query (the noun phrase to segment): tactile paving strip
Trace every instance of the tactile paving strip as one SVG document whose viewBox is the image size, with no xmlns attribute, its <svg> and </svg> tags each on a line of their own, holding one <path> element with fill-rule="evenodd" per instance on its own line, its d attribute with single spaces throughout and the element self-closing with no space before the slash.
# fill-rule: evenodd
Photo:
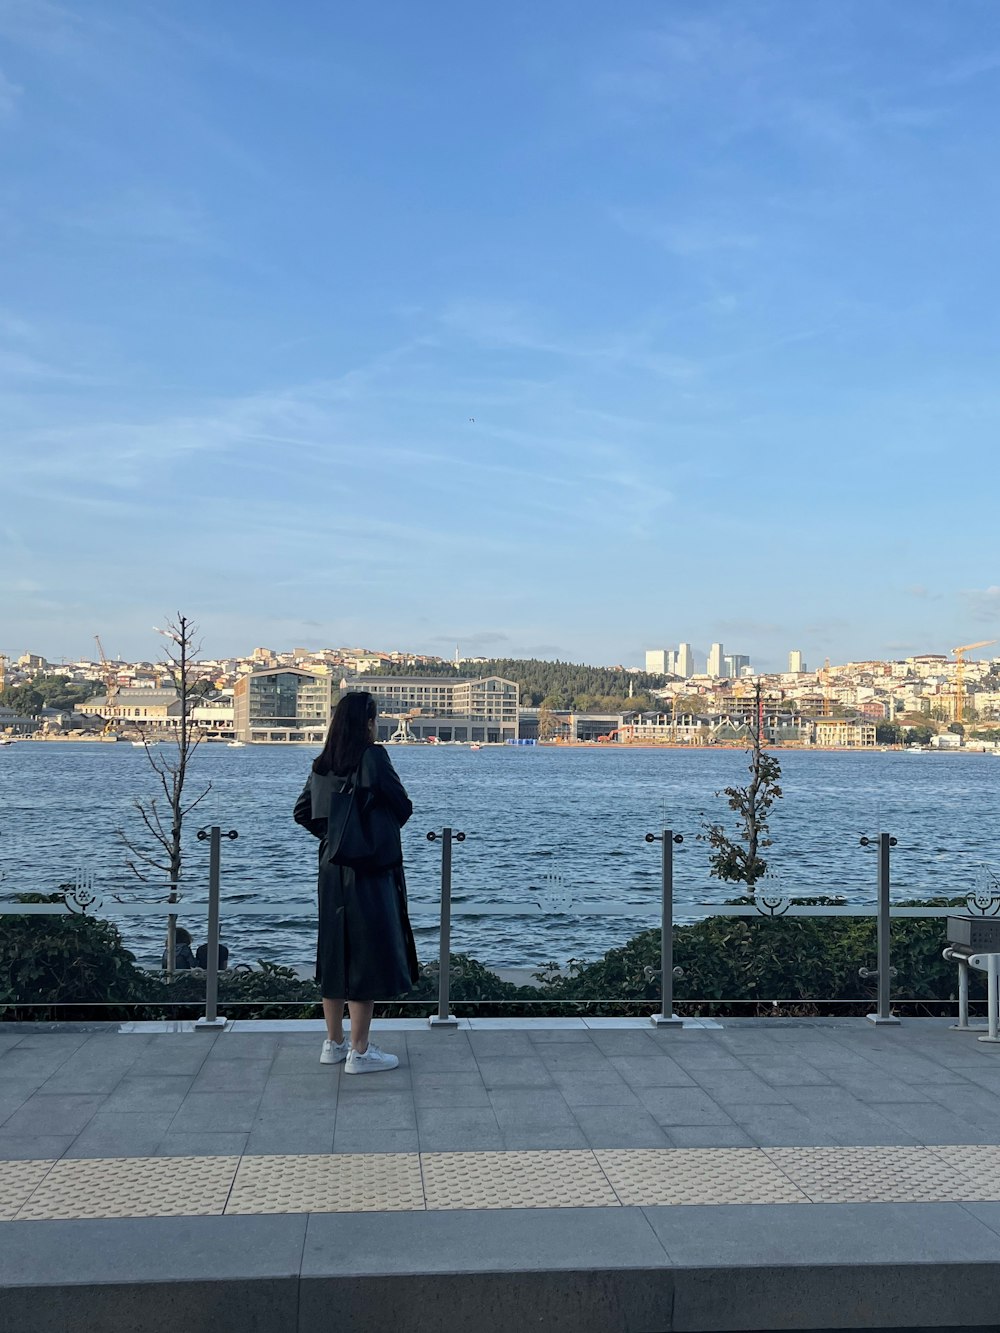
<svg viewBox="0 0 1000 1333">
<path fill-rule="evenodd" d="M 16 1215 L 17 1220 L 78 1219 L 219 1215 L 223 1212 L 240 1159 L 234 1156 L 107 1159 L 65 1159 L 55 1162 Z"/>
<path fill-rule="evenodd" d="M 923 1147 L 896 1146 L 832 1147 L 766 1149 L 766 1153 L 807 1196 L 812 1203 L 939 1202 L 965 1200 L 982 1200 L 990 1197 L 989 1191 L 966 1174 L 958 1172 L 939 1156 Z M 968 1163 L 970 1150 L 964 1149 Z"/>
<path fill-rule="evenodd" d="M 54 1160 L 0 1160 L 0 1221 L 8 1221 L 13 1219 L 22 1205 L 28 1200 L 32 1193 L 48 1173 L 54 1164 Z"/>
<path fill-rule="evenodd" d="M 619 1201 L 591 1151 L 525 1151 L 428 1153 L 421 1154 L 427 1210 L 540 1208 L 553 1207 L 617 1207 Z"/>
<path fill-rule="evenodd" d="M 760 1149 L 748 1148 L 721 1149 L 696 1149 L 598 1150 L 595 1155 L 623 1206 L 808 1202 L 806 1196 Z"/>
<path fill-rule="evenodd" d="M 942 1160 L 954 1174 L 956 1181 L 968 1180 L 969 1186 L 962 1185 L 963 1192 L 972 1188 L 975 1192 L 964 1192 L 960 1196 L 963 1200 L 984 1201 L 1000 1201 L 1000 1144 L 971 1146 L 963 1145 L 941 1145 L 925 1149 Z"/>
<path fill-rule="evenodd" d="M 265 1214 L 318 1212 L 423 1211 L 424 1201 L 419 1157 L 412 1154 L 354 1154 L 244 1157 L 225 1210 L 227 1214 Z"/>
</svg>

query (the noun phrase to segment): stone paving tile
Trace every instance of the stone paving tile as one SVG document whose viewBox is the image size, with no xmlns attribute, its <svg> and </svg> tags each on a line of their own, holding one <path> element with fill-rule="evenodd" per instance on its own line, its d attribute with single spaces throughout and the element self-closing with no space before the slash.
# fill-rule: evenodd
<svg viewBox="0 0 1000 1333">
<path fill-rule="evenodd" d="M 521 1125 L 513 1120 L 509 1123 L 501 1124 L 503 1148 L 509 1150 L 561 1150 L 586 1149 L 590 1146 L 586 1136 L 576 1124 L 569 1125 L 563 1124 L 548 1126 L 535 1124 L 531 1125 Z"/>
<path fill-rule="evenodd" d="M 503 1147 L 502 1133 L 492 1106 L 489 1110 L 474 1108 L 435 1108 L 419 1107 L 417 1111 L 417 1125 L 421 1151 L 495 1150 Z"/>
<path fill-rule="evenodd" d="M 239 1161 L 235 1156 L 221 1156 L 205 1163 L 167 1162 L 161 1157 L 140 1157 L 110 1160 L 61 1160 L 55 1163 L 18 1212 L 18 1219 L 51 1219 L 220 1215 L 225 1205 Z"/>
<path fill-rule="evenodd" d="M 544 1063 L 535 1056 L 519 1057 L 500 1057 L 478 1058 L 479 1071 L 485 1087 L 489 1089 L 500 1087 L 553 1087 L 553 1080 Z"/>
<path fill-rule="evenodd" d="M 159 1037 L 145 1049 L 131 1067 L 131 1074 L 135 1076 L 161 1076 L 167 1074 L 189 1074 L 193 1076 L 199 1072 L 216 1038 L 200 1033 L 165 1036 Z"/>
<path fill-rule="evenodd" d="M 678 1149 L 669 1154 L 651 1152 L 597 1151 L 596 1156 L 622 1205 L 643 1207 L 688 1204 L 791 1203 L 808 1202 L 805 1194 L 780 1168 L 757 1149 Z"/>
<path fill-rule="evenodd" d="M 471 1031 L 468 1038 L 469 1047 L 477 1058 L 484 1057 L 529 1056 L 538 1054 L 527 1031 Z"/>
<path fill-rule="evenodd" d="M 618 1207 L 618 1200 L 605 1175 L 591 1151 L 561 1152 L 557 1154 L 509 1151 L 501 1153 L 422 1153 L 421 1164 L 427 1209 L 511 1209 L 559 1206 L 572 1207 Z"/>
<path fill-rule="evenodd" d="M 65 1158 L 96 1158 L 143 1157 L 155 1155 L 173 1119 L 173 1111 L 158 1114 L 144 1112 L 98 1112 L 76 1138 L 64 1154 Z"/>
<path fill-rule="evenodd" d="M 260 1213 L 361 1212 L 423 1211 L 424 1203 L 420 1164 L 416 1155 L 388 1154 L 343 1154 L 336 1158 L 321 1155 L 260 1157 L 241 1161 L 225 1210 L 227 1215 Z"/>
<path fill-rule="evenodd" d="M 745 1131 L 734 1123 L 730 1125 L 682 1126 L 670 1126 L 667 1133 L 674 1146 L 680 1148 L 689 1148 L 750 1147 L 755 1145 Z"/>
<path fill-rule="evenodd" d="M 803 1060 L 788 1059 L 783 1056 L 775 1059 L 755 1057 L 745 1059 L 747 1070 L 774 1087 L 793 1086 L 831 1085 L 831 1078 L 819 1069 Z M 838 1077 L 837 1082 L 843 1082 Z"/>
<path fill-rule="evenodd" d="M 193 1080 L 191 1075 L 140 1076 L 136 1077 L 129 1075 L 120 1081 L 116 1087 L 105 1099 L 100 1108 L 102 1112 L 176 1112 L 191 1089 Z"/>
<path fill-rule="evenodd" d="M 607 1054 L 592 1046 L 586 1046 L 580 1043 L 561 1043 L 545 1045 L 532 1043 L 531 1053 L 539 1055 L 549 1072 L 559 1069 L 599 1069 L 608 1065 Z"/>
<path fill-rule="evenodd" d="M 547 1028 L 529 1033 L 529 1037 L 532 1042 L 544 1045 L 555 1043 L 566 1043 L 593 1044 L 594 1033 L 581 1026 L 570 1028 Z"/>
<path fill-rule="evenodd" d="M 475 1071 L 478 1067 L 476 1057 L 469 1044 L 466 1033 L 458 1031 L 452 1034 L 434 1034 L 437 1040 L 433 1046 L 426 1046 L 409 1040 L 407 1044 L 407 1054 L 408 1062 L 412 1070 L 436 1071 L 457 1070 Z"/>
<path fill-rule="evenodd" d="M 69 1057 L 71 1051 L 66 1048 L 49 1050 L 35 1046 L 17 1045 L 0 1054 L 0 1086 L 8 1079 L 23 1079 L 37 1076 L 40 1083 L 53 1075 L 56 1071 Z"/>
<path fill-rule="evenodd" d="M 162 1157 L 224 1157 L 229 1156 L 238 1157 L 244 1153 L 248 1137 L 247 1133 L 225 1132 L 176 1132 L 170 1129 L 158 1146 L 156 1155 Z"/>
<path fill-rule="evenodd" d="M 619 1076 L 595 1078 L 579 1070 L 553 1072 L 553 1081 L 567 1104 L 571 1106 L 601 1105 L 618 1107 L 624 1112 L 642 1107 L 637 1094 Z"/>
<path fill-rule="evenodd" d="M 297 1107 L 335 1108 L 339 1097 L 341 1070 L 339 1066 L 318 1067 L 314 1073 L 289 1074 L 284 1076 L 270 1076 L 262 1089 L 258 1105 L 263 1110 L 285 1108 L 294 1113 Z"/>
<path fill-rule="evenodd" d="M 642 1104 L 657 1123 L 662 1126 L 683 1125 L 701 1126 L 714 1125 L 732 1126 L 732 1116 L 707 1093 L 701 1089 L 641 1088 L 635 1091 Z"/>
<path fill-rule="evenodd" d="M 98 1094 L 51 1094 L 35 1093 L 4 1122 L 3 1130 L 12 1135 L 47 1135 L 78 1134 L 103 1104 L 104 1098 Z"/>
<path fill-rule="evenodd" d="M 62 1157 L 75 1139 L 75 1134 L 54 1135 L 38 1134 L 12 1134 L 0 1128 L 0 1161 L 41 1159 L 46 1158 L 58 1159 Z"/>
<path fill-rule="evenodd" d="M 397 1129 L 391 1130 L 354 1129 L 344 1130 L 339 1128 L 335 1131 L 333 1150 L 335 1154 L 346 1153 L 350 1154 L 365 1153 L 417 1153 L 420 1147 L 419 1137 L 416 1130 Z"/>
<path fill-rule="evenodd" d="M 698 1069 L 695 1074 L 696 1082 L 717 1101 L 723 1104 L 737 1103 L 741 1105 L 779 1105 L 788 1103 L 791 1089 L 774 1087 L 752 1073 Z"/>
<path fill-rule="evenodd" d="M 365 1097 L 363 1104 L 350 1104 L 341 1099 L 336 1112 L 336 1124 L 338 1129 L 358 1128 L 367 1127 L 373 1129 L 416 1129 L 416 1113 L 412 1097 L 407 1093 L 386 1093 Z"/>
<path fill-rule="evenodd" d="M 326 1115 L 315 1112 L 309 1114 L 280 1112 L 276 1113 L 258 1113 L 247 1139 L 245 1151 L 249 1154 L 309 1154 L 333 1151 L 335 1115 L 331 1109 Z"/>
<path fill-rule="evenodd" d="M 747 1107 L 729 1106 L 729 1113 L 733 1121 L 743 1129 L 754 1143 L 760 1146 L 835 1146 L 837 1141 L 833 1135 L 796 1107 L 756 1105 Z"/>
<path fill-rule="evenodd" d="M 0 1221 L 9 1221 L 13 1218 L 54 1164 L 53 1159 L 29 1161 L 10 1161 L 0 1162 Z"/>
<path fill-rule="evenodd" d="M 251 1129 L 259 1101 L 259 1095 L 231 1092 L 190 1092 L 176 1113 L 171 1126 L 171 1133 L 187 1133 L 224 1132 L 246 1133 Z"/>
<path fill-rule="evenodd" d="M 897 1127 L 915 1136 L 921 1143 L 942 1144 L 966 1144 L 974 1142 L 1000 1143 L 1000 1121 L 991 1128 L 978 1127 L 963 1118 L 960 1106 L 952 1110 L 937 1105 L 880 1103 L 877 1112 Z"/>
<path fill-rule="evenodd" d="M 648 1056 L 626 1055 L 610 1057 L 609 1065 L 632 1087 L 665 1086 L 696 1087 L 695 1078 L 672 1058 L 655 1054 Z"/>
<path fill-rule="evenodd" d="M 195 1078 L 191 1088 L 192 1092 L 217 1092 L 236 1091 L 261 1092 L 270 1074 L 272 1063 L 270 1059 L 241 1058 L 230 1060 L 207 1060 Z"/>
<path fill-rule="evenodd" d="M 813 1201 L 819 1203 L 916 1202 L 938 1202 L 989 1197 L 984 1188 L 937 1156 L 920 1147 L 792 1148 L 767 1150 L 767 1156 Z"/>
<path fill-rule="evenodd" d="M 413 1078 L 413 1101 L 417 1107 L 446 1107 L 451 1106 L 488 1108 L 492 1105 L 489 1092 L 485 1087 L 478 1072 L 472 1073 L 464 1071 L 445 1072 L 436 1071 Z"/>
<path fill-rule="evenodd" d="M 283 1039 L 280 1034 L 257 1033 L 237 1033 L 227 1032 L 222 1034 L 214 1046 L 210 1057 L 224 1060 L 235 1059 L 273 1060 Z"/>
<path fill-rule="evenodd" d="M 670 1140 L 663 1128 L 647 1113 L 639 1114 L 632 1112 L 623 1116 L 619 1108 L 603 1106 L 579 1106 L 573 1108 L 574 1117 L 592 1148 L 661 1148 L 670 1146 Z"/>
<path fill-rule="evenodd" d="M 32 1096 L 37 1091 L 40 1084 L 36 1078 L 12 1078 L 0 1080 L 0 1126 Z"/>
<path fill-rule="evenodd" d="M 937 1084 L 928 1087 L 928 1098 L 946 1109 L 957 1111 L 964 1122 L 978 1129 L 991 1130 L 1000 1122 L 1000 1095 L 976 1085 L 965 1083 L 961 1085 L 947 1085 Z"/>
</svg>

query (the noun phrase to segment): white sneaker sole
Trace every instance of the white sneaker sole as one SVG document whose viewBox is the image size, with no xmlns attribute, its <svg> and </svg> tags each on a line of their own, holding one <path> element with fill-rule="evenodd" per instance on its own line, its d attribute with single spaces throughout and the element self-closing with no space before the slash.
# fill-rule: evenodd
<svg viewBox="0 0 1000 1333">
<path fill-rule="evenodd" d="M 385 1063 L 371 1064 L 367 1064 L 359 1066 L 355 1064 L 346 1063 L 345 1074 L 356 1075 L 383 1072 L 390 1072 L 398 1067 L 398 1061 L 390 1065 Z"/>
</svg>

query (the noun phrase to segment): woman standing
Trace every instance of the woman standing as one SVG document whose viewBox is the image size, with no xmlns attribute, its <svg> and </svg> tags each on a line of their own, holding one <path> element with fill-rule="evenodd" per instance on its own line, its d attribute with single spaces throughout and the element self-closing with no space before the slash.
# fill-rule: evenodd
<svg viewBox="0 0 1000 1333">
<path fill-rule="evenodd" d="M 347 693 L 337 705 L 325 742 L 293 811 L 295 820 L 320 840 L 318 888 L 319 908 L 317 968 L 327 1032 L 320 1059 L 325 1065 L 346 1061 L 346 1074 L 386 1071 L 398 1066 L 398 1059 L 368 1042 L 375 1000 L 392 998 L 408 991 L 418 978 L 416 951 L 408 916 L 399 829 L 412 815 L 412 805 L 383 747 L 375 744 L 377 711 L 374 697 L 368 692 Z M 368 797 L 371 827 L 377 838 L 377 855 L 372 859 L 386 869 L 358 870 L 331 862 L 326 834 L 332 796 L 352 785 Z M 351 1026 L 350 1042 L 344 1036 L 344 1003 L 349 1007 Z"/>
</svg>

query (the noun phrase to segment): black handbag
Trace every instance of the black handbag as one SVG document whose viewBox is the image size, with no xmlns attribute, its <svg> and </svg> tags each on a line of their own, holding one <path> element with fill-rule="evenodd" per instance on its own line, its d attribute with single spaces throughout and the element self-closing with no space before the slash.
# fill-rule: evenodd
<svg viewBox="0 0 1000 1333">
<path fill-rule="evenodd" d="M 360 785 L 360 767 L 345 781 L 341 790 L 332 792 L 327 825 L 327 862 L 359 870 L 383 869 L 399 863 L 401 857 L 398 828 L 389 812 L 379 807 L 377 793 Z M 383 827 L 388 822 L 392 828 Z"/>
</svg>

